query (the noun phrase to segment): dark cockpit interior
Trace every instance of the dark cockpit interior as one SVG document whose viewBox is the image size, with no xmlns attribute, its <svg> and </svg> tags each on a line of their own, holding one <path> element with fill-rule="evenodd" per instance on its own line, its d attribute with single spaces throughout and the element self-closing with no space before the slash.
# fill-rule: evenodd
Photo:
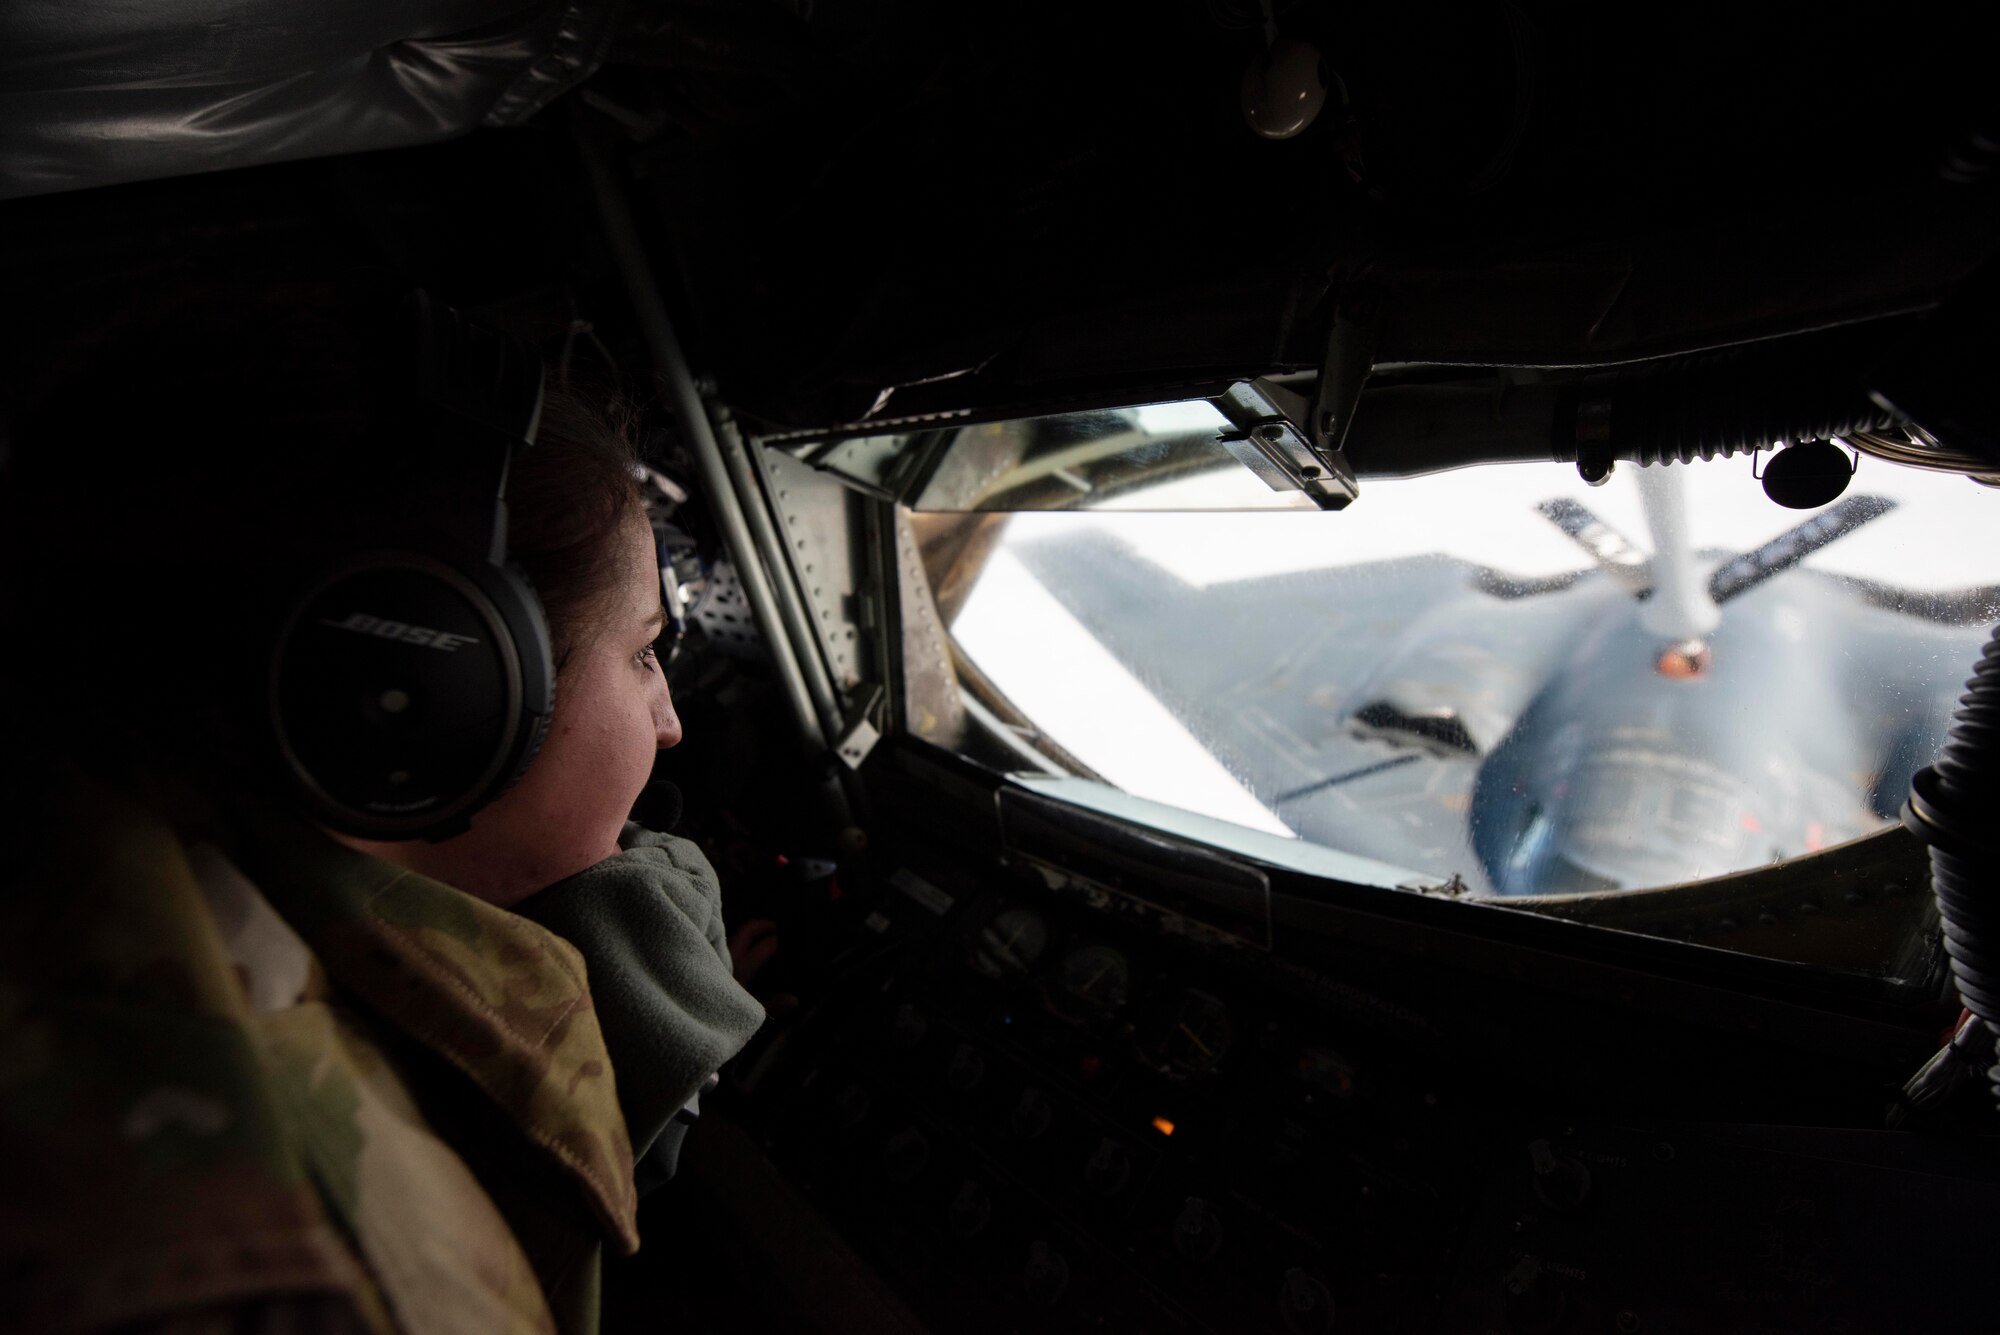
<svg viewBox="0 0 2000 1335">
<path fill-rule="evenodd" d="M 701 1101 L 673 1179 L 642 1199 L 639 1250 L 604 1274 L 604 1329 L 754 1333 L 1991 1331 L 1997 1318 L 1982 1257 L 2000 1217 L 1994 1038 L 2000 1031 L 1999 755 L 2000 113 L 1990 53 L 1960 7 L 1924 4 L 1592 6 L 1536 0 L 1358 6 L 1323 0 L 911 4 L 893 0 L 554 0 L 116 5 L 32 0 L 0 14 L 0 406 L 28 398 L 105 318 L 146 293 L 236 282 L 352 280 L 425 288 L 539 350 L 551 381 L 629 406 L 671 632 L 663 661 L 685 728 L 634 816 L 694 839 L 718 869 L 742 976 L 769 1019 Z"/>
</svg>

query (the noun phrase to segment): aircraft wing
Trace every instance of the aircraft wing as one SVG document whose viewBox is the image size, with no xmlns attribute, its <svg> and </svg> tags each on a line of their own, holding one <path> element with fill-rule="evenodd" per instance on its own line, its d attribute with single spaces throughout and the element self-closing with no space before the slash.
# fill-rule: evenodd
<svg viewBox="0 0 2000 1335">
<path fill-rule="evenodd" d="M 1718 606 L 1802 562 L 1805 558 L 1865 524 L 1895 509 L 1896 501 L 1868 494 L 1845 498 L 1751 551 L 1726 562 L 1714 572 L 1709 581 L 1709 595 Z"/>
<path fill-rule="evenodd" d="M 1648 592 L 1653 582 L 1647 555 L 1621 533 L 1581 503 L 1569 498 L 1557 497 L 1540 502 L 1536 508 L 1589 555 L 1601 570 L 1627 592 L 1637 596 Z"/>
</svg>

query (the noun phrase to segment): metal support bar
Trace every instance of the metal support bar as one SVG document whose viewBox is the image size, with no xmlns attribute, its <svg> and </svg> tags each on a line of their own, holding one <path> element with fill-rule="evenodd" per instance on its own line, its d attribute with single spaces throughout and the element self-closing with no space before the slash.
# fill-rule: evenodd
<svg viewBox="0 0 2000 1335">
<path fill-rule="evenodd" d="M 840 738 L 848 729 L 843 709 L 819 647 L 819 639 L 799 586 L 800 572 L 793 553 L 771 516 L 769 475 L 752 456 L 732 418 L 724 411 L 715 417 L 715 437 L 723 460 L 735 484 L 752 539 L 764 557 L 779 614 L 797 654 L 807 692 L 817 713 L 823 735 L 831 741 Z"/>
<path fill-rule="evenodd" d="M 896 508 L 893 502 L 871 499 L 862 505 L 865 561 L 862 587 L 875 599 L 870 615 L 863 617 L 872 640 L 875 671 L 886 689 L 886 708 L 878 721 L 887 732 L 908 732 L 904 709 L 907 697 L 902 650 L 903 646 L 900 587 L 901 575 L 896 549 Z"/>
<path fill-rule="evenodd" d="M 1339 295 L 1306 435 L 1329 472 L 1352 486 L 1354 476 L 1343 448 L 1365 385 L 1373 369 L 1376 349 L 1379 345 L 1383 312 L 1379 295 L 1368 288 L 1343 290 Z"/>
<path fill-rule="evenodd" d="M 816 759 L 827 754 L 829 742 L 755 540 L 694 377 L 663 304 L 636 223 L 605 150 L 583 126 L 576 135 L 609 245 L 626 285 L 643 336 L 689 442 L 705 490 L 752 611 L 767 642 L 785 696 L 808 752 Z"/>
</svg>

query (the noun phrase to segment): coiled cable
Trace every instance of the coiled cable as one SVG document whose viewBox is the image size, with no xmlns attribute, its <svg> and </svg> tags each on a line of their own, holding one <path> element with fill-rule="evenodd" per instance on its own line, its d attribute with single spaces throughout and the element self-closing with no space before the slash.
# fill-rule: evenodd
<svg viewBox="0 0 2000 1335">
<path fill-rule="evenodd" d="M 1913 424 L 1904 423 L 1899 427 L 1881 431 L 1858 431 L 1843 438 L 1856 449 L 1899 465 L 1927 471 L 1963 474 L 1984 485 L 2000 487 L 2000 474 L 1990 473 L 1991 462 L 1980 456 L 1950 449 Z"/>
<path fill-rule="evenodd" d="M 2000 810 L 2000 627 L 1996 627 L 1967 685 L 1936 763 L 1913 776 L 1903 823 L 1929 845 L 1933 887 L 1943 925 L 1945 944 L 1962 1003 L 1989 1031 L 1981 1051 L 1992 1052 L 1992 1035 L 2000 1032 L 2000 885 L 2000 824 L 1994 817 Z M 1987 1072 L 2000 1102 L 2000 1065 Z"/>
</svg>

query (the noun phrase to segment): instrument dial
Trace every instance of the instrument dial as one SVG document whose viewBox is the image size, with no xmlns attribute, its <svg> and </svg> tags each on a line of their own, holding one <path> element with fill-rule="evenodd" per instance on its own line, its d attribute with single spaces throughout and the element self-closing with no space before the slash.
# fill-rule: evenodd
<svg viewBox="0 0 2000 1335">
<path fill-rule="evenodd" d="M 982 927 L 972 942 L 970 963 L 976 971 L 995 979 L 1027 973 L 1042 956 L 1048 945 L 1048 925 L 1040 914 L 1030 909 L 1017 907 L 1000 911 Z"/>
<path fill-rule="evenodd" d="M 1129 992 L 1131 976 L 1129 959 L 1120 952 L 1107 946 L 1087 946 L 1074 951 L 1063 960 L 1050 1000 L 1051 1008 L 1064 1018 L 1079 1021 L 1108 1016 L 1124 1006 Z"/>
<path fill-rule="evenodd" d="M 1191 988 L 1185 992 L 1163 1023 L 1142 1046 L 1141 1055 L 1155 1068 L 1180 1080 L 1210 1075 L 1229 1052 L 1234 1042 L 1234 1024 L 1224 1003 L 1208 993 Z"/>
</svg>

